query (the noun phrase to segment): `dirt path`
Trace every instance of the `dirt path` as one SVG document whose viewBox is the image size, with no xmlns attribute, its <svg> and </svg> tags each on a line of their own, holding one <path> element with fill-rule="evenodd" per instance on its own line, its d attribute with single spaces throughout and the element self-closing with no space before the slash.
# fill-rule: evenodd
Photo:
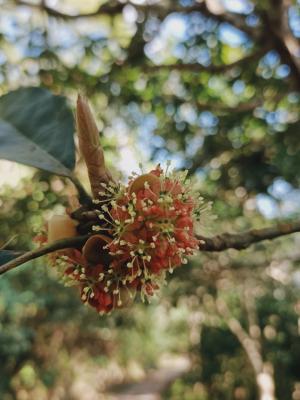
<svg viewBox="0 0 300 400">
<path fill-rule="evenodd" d="M 143 380 L 139 382 L 120 386 L 111 389 L 111 390 L 108 394 L 108 399 L 113 400 L 161 400 L 161 393 L 166 390 L 171 383 L 190 369 L 190 360 L 186 357 L 171 357 L 161 361 L 158 369 L 149 372 Z"/>
</svg>

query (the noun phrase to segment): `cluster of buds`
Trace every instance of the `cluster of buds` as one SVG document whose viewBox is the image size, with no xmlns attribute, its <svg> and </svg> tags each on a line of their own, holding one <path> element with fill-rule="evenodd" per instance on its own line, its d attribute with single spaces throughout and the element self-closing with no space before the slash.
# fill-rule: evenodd
<svg viewBox="0 0 300 400">
<path fill-rule="evenodd" d="M 187 178 L 187 172 L 173 172 L 163 171 L 159 166 L 149 173 L 140 175 L 134 174 L 130 177 L 128 185 L 111 182 L 101 184 L 103 189 L 98 193 L 98 198 L 93 200 L 93 211 L 97 218 L 90 227 L 90 237 L 81 250 L 67 250 L 55 260 L 56 266 L 60 266 L 66 286 L 77 284 L 80 288 L 82 301 L 96 308 L 99 313 L 107 313 L 116 308 L 125 306 L 138 292 L 141 296 L 142 300 L 150 298 L 154 293 L 165 282 L 166 272 L 172 273 L 175 268 L 187 263 L 187 256 L 193 255 L 199 248 L 200 243 L 195 234 L 195 226 L 202 218 L 209 205 L 205 205 L 202 198 L 193 190 L 193 186 Z"/>
</svg>

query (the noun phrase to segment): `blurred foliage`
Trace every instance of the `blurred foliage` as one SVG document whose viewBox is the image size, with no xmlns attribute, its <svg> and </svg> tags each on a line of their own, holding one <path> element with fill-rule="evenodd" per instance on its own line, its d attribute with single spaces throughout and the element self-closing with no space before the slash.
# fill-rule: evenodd
<svg viewBox="0 0 300 400">
<path fill-rule="evenodd" d="M 1 145 L 0 157 L 4 159 L 21 163 L 35 167 L 56 174 L 70 177 L 75 166 L 75 149 L 73 133 L 74 129 L 73 116 L 66 104 L 66 100 L 61 97 L 52 95 L 49 91 L 39 88 L 24 88 L 8 93 L 0 98 L 0 117 Z"/>
<path fill-rule="evenodd" d="M 297 58 L 287 50 L 281 34 L 283 18 L 288 18 L 290 38 L 295 45 L 299 40 L 300 1 L 291 1 L 287 14 L 280 0 L 195 2 L 191 0 L 147 2 L 101 2 L 106 11 L 96 13 L 100 3 L 95 0 L 50 2 L 44 11 L 33 2 L 27 7 L 20 1 L 2 0 L 0 16 L 0 70 L 1 94 L 23 86 L 40 86 L 68 97 L 73 105 L 78 91 L 86 93 L 93 103 L 109 165 L 125 174 L 140 161 L 145 165 L 171 160 L 176 168 L 189 168 L 206 198 L 214 201 L 215 224 L 206 228 L 213 234 L 222 231 L 241 231 L 250 227 L 262 227 L 276 222 L 278 218 L 295 218 L 299 215 L 300 147 L 299 134 L 300 75 Z M 175 400 L 253 400 L 258 398 L 257 372 L 251 362 L 251 356 L 239 338 L 240 332 L 246 333 L 256 347 L 265 369 L 274 379 L 277 399 L 299 400 L 300 364 L 299 322 L 300 318 L 299 234 L 257 245 L 241 252 L 229 251 L 218 254 L 201 254 L 176 271 L 158 299 L 150 305 L 138 304 L 107 317 L 100 317 L 80 303 L 76 291 L 63 287 L 43 259 L 0 277 L 0 398 L 5 400 L 48 399 L 91 399 L 111 384 L 141 378 L 144 370 L 156 365 L 161 355 L 167 353 L 187 354 L 191 361 L 191 371 L 175 381 L 165 393 L 163 398 Z M 7 249 L 27 249 L 32 247 L 32 238 L 52 213 L 61 212 L 73 190 L 67 180 L 39 172 L 15 185 L 1 188 L 0 247 L 13 237 Z M 98 15 L 84 18 L 67 16 L 94 12 Z M 78 176 L 84 180 L 85 176 L 79 159 Z"/>
</svg>

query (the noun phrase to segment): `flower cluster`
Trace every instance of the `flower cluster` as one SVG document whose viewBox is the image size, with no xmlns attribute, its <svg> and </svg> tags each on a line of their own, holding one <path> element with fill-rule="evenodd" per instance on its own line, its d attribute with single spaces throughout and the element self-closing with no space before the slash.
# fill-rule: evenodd
<svg viewBox="0 0 300 400">
<path fill-rule="evenodd" d="M 75 284 L 80 286 L 82 301 L 96 308 L 99 313 L 107 313 L 115 308 L 124 306 L 136 293 L 140 293 L 142 300 L 151 297 L 158 288 L 163 284 L 167 272 L 172 273 L 174 268 L 187 263 L 187 257 L 199 249 L 199 241 L 195 234 L 195 225 L 202 217 L 209 206 L 204 204 L 202 199 L 187 178 L 187 172 L 173 172 L 163 171 L 159 166 L 149 173 L 130 177 L 128 185 L 112 182 L 108 184 L 102 183 L 103 190 L 99 193 L 99 197 L 93 201 L 94 211 L 98 220 L 91 226 L 91 236 L 81 250 L 69 250 L 56 259 L 56 265 L 61 265 L 66 285 Z"/>
</svg>

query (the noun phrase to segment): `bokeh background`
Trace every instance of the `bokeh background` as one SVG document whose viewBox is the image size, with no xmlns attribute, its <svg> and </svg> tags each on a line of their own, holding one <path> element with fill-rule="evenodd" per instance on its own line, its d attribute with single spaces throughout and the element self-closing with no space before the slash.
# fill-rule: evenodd
<svg viewBox="0 0 300 400">
<path fill-rule="evenodd" d="M 279 220 L 293 220 L 300 217 L 300 2 L 291 0 L 171 0 L 102 1 L 98 0 L 0 0 L 0 94 L 25 86 L 40 86 L 67 97 L 72 108 L 79 90 L 89 97 L 96 115 L 108 164 L 123 179 L 142 162 L 144 169 L 171 159 L 174 168 L 188 168 L 197 181 L 204 198 L 213 201 L 213 212 L 218 218 L 206 228 L 205 234 L 215 234 L 222 231 L 237 232 L 253 227 L 258 228 L 274 224 Z M 259 244 L 240 252 L 233 250 L 215 254 L 201 253 L 170 277 L 169 284 L 151 304 L 137 303 L 130 308 L 102 317 L 82 305 L 75 290 L 63 287 L 45 260 L 35 261 L 0 278 L 0 398 L 4 400 L 84 400 L 125 398 L 187 400 L 300 400 L 300 235 L 294 235 Z M 8 248 L 25 249 L 33 248 L 32 238 L 52 214 L 64 212 L 68 195 L 74 190 L 67 180 L 5 161 L 0 161 L 0 247 L 9 241 Z M 77 173 L 86 186 L 87 180 L 82 161 L 78 155 Z"/>
</svg>

